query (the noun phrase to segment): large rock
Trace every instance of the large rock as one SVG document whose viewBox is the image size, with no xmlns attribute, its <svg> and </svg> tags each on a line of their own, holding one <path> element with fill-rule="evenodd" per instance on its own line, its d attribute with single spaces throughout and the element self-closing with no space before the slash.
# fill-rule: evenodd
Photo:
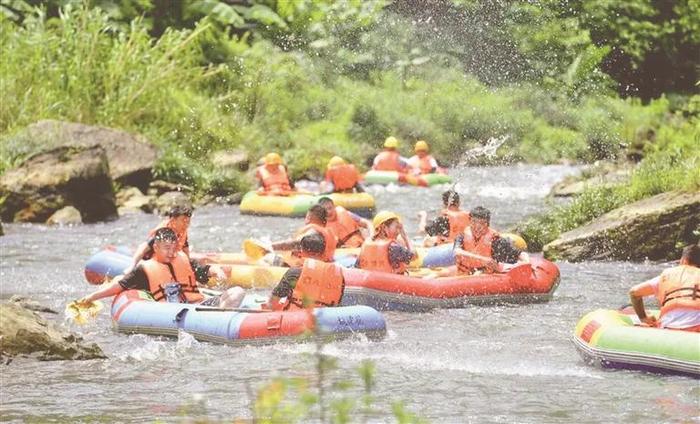
<svg viewBox="0 0 700 424">
<path fill-rule="evenodd" d="M 71 205 L 80 211 L 84 223 L 95 222 L 116 217 L 115 201 L 107 158 L 104 150 L 101 146 L 83 147 L 61 146 L 30 157 L 19 167 L 8 171 L 0 177 L 0 216 L 4 221 L 43 222 L 59 209 Z"/>
<path fill-rule="evenodd" d="M 211 157 L 211 163 L 218 169 L 235 169 L 241 171 L 248 171 L 250 164 L 250 159 L 247 152 L 239 150 L 234 150 L 232 151 L 219 151 L 214 153 Z"/>
<path fill-rule="evenodd" d="M 67 206 L 57 211 L 51 215 L 46 222 L 49 225 L 74 225 L 82 223 L 82 220 L 80 212 L 72 206 Z"/>
<path fill-rule="evenodd" d="M 155 207 L 158 212 L 162 214 L 166 213 L 172 208 L 176 206 L 183 206 L 192 207 L 192 202 L 189 196 L 179 191 L 173 191 L 171 192 L 167 192 L 158 197 L 155 202 Z"/>
<path fill-rule="evenodd" d="M 698 242 L 698 237 L 694 232 L 698 230 L 700 225 L 700 192 L 692 193 L 671 192 L 658 195 L 627 205 L 609 212 L 586 225 L 563 234 L 558 239 L 544 246 L 544 253 L 548 258 L 574 261 L 616 259 L 621 260 L 668 260 L 677 259 L 684 245 Z"/>
<path fill-rule="evenodd" d="M 0 355 L 7 357 L 13 357 L 19 355 L 32 355 L 41 360 L 94 359 L 105 358 L 104 352 L 95 344 L 84 344 L 81 337 L 62 330 L 39 315 L 15 303 L 0 304 Z"/>
<path fill-rule="evenodd" d="M 612 187 L 628 179 L 631 172 L 631 168 L 627 167 L 618 169 L 610 170 L 598 171 L 602 174 L 586 178 L 576 177 L 572 177 L 566 178 L 553 186 L 549 195 L 556 197 L 570 197 L 579 195 L 588 188 L 597 187 Z"/>
<path fill-rule="evenodd" d="M 126 187 L 116 193 L 116 202 L 119 215 L 122 215 L 130 213 L 134 213 L 145 212 L 149 213 L 153 211 L 155 199 L 153 197 L 144 195 L 137 187 Z"/>
<path fill-rule="evenodd" d="M 114 129 L 53 120 L 43 120 L 29 126 L 18 136 L 35 146 L 77 146 L 86 147 L 101 146 L 105 150 L 109 163 L 110 175 L 112 179 L 124 185 L 136 186 L 145 190 L 152 178 L 151 172 L 157 157 L 157 150 L 142 136 Z"/>
</svg>

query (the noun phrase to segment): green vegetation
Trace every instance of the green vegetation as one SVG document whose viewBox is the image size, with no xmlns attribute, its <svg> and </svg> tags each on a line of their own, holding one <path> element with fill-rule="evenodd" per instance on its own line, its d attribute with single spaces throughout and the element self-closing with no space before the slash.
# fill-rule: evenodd
<svg viewBox="0 0 700 424">
<path fill-rule="evenodd" d="M 674 190 L 693 192 L 700 190 L 700 116 L 700 96 L 694 96 L 687 109 L 676 112 L 663 127 L 654 126 L 654 118 L 648 117 L 644 122 L 649 125 L 648 130 L 655 134 L 655 142 L 647 146 L 644 159 L 634 170 L 629 180 L 612 187 L 592 187 L 587 189 L 569 204 L 554 208 L 546 214 L 532 218 L 523 224 L 518 230 L 527 241 L 530 250 L 538 251 L 547 243 L 557 238 L 561 233 L 574 229 L 611 210 L 628 203 L 661 193 Z"/>
<path fill-rule="evenodd" d="M 455 162 L 461 153 L 494 137 L 511 135 L 495 160 L 554 163 L 564 160 L 587 162 L 603 159 L 635 158 L 681 144 L 683 121 L 689 117 L 676 112 L 687 109 L 697 72 L 689 52 L 698 45 L 699 20 L 693 2 L 679 1 L 670 6 L 652 4 L 650 0 L 597 1 L 585 0 L 570 7 L 555 1 L 487 4 L 470 0 L 442 0 L 418 8 L 404 2 L 303 0 L 297 1 L 254 0 L 242 5 L 213 0 L 184 0 L 175 4 L 160 0 L 3 0 L 0 4 L 0 86 L 4 100 L 0 106 L 0 173 L 41 147 L 15 140 L 22 128 L 40 119 L 58 119 L 116 127 L 144 134 L 163 151 L 156 177 L 192 185 L 198 192 L 220 193 L 245 189 L 248 177 L 215 170 L 208 160 L 212 152 L 227 149 L 246 149 L 254 160 L 272 149 L 282 152 L 294 177 L 318 177 L 330 156 L 338 154 L 362 166 L 390 133 L 401 138 L 405 154 L 417 139 L 427 139 L 437 157 L 447 163 Z M 657 86 L 676 94 L 643 103 L 637 98 L 619 99 L 614 91 L 653 97 Z M 675 65 L 660 86 L 655 61 L 661 55 Z M 614 22 L 605 18 L 613 13 L 621 16 Z"/>
</svg>

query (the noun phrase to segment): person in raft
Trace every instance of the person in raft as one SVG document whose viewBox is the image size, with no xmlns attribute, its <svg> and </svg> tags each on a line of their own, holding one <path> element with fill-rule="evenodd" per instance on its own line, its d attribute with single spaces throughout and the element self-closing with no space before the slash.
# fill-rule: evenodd
<svg viewBox="0 0 700 424">
<path fill-rule="evenodd" d="M 490 227 L 490 211 L 484 207 L 478 206 L 470 211 L 471 223 L 461 235 L 457 236 L 454 243 L 454 251 L 456 266 L 456 272 L 460 274 L 489 273 L 502 272 L 509 268 L 502 264 L 513 264 L 530 262 L 527 254 L 516 248 L 510 240 L 504 237 Z"/>
<path fill-rule="evenodd" d="M 161 222 L 149 232 L 147 241 L 138 246 L 133 256 L 132 263 L 124 272 L 124 274 L 129 274 L 142 259 L 150 259 L 153 254 L 154 237 L 157 230 L 161 228 L 169 228 L 175 232 L 177 239 L 177 250 L 183 252 L 188 258 L 190 253 L 188 236 L 188 232 L 193 211 L 190 206 L 180 205 L 171 208 L 166 214 L 166 219 Z"/>
<path fill-rule="evenodd" d="M 453 190 L 447 190 L 442 195 L 442 199 L 443 207 L 438 218 L 444 217 L 448 220 L 449 230 L 448 234 L 444 237 L 435 239 L 436 244 L 447 243 L 453 243 L 459 235 L 463 234 L 464 230 L 468 227 L 471 221 L 469 212 L 465 211 L 460 208 L 461 203 L 459 194 Z M 418 213 L 419 219 L 419 233 L 428 233 L 427 213 L 424 210 Z M 435 229 L 435 224 L 432 225 Z"/>
<path fill-rule="evenodd" d="M 294 191 L 294 185 L 288 175 L 287 169 L 281 157 L 278 153 L 273 152 L 268 154 L 263 158 L 264 163 L 256 169 L 255 177 L 259 185 L 259 193 L 275 195 L 285 195 Z"/>
<path fill-rule="evenodd" d="M 637 315 L 642 322 L 650 326 L 696 332 L 700 332 L 700 246 L 692 245 L 684 248 L 679 265 L 663 271 L 661 275 L 632 287 L 629 292 L 631 302 Z M 656 296 L 660 306 L 660 314 L 658 320 L 653 316 L 647 316 L 643 301 L 644 296 Z"/>
<path fill-rule="evenodd" d="M 454 240 L 449 240 L 450 232 L 450 226 L 448 218 L 444 216 L 438 216 L 433 220 L 426 224 L 423 224 L 422 232 L 426 234 L 426 236 L 423 241 L 423 247 L 432 247 L 453 242 Z M 424 219 L 423 215 L 418 214 L 422 221 Z"/>
<path fill-rule="evenodd" d="M 318 235 L 302 238 L 299 249 L 308 256 L 303 262 L 301 267 L 292 267 L 285 273 L 278 284 L 273 290 L 268 303 L 263 308 L 275 310 L 285 310 L 315 307 L 327 307 L 336 306 L 340 304 L 344 290 L 344 279 L 341 269 L 338 265 L 310 258 L 317 251 Z"/>
<path fill-rule="evenodd" d="M 363 243 L 359 255 L 356 266 L 362 269 L 400 274 L 405 274 L 408 265 L 417 256 L 405 231 L 398 215 L 389 211 L 381 211 L 373 218 L 374 235 Z"/>
<path fill-rule="evenodd" d="M 378 171 L 395 171 L 403 173 L 407 172 L 408 168 L 408 160 L 402 157 L 398 151 L 399 142 L 395 137 L 391 136 L 384 141 L 384 150 L 377 155 L 374 159 L 372 169 Z"/>
<path fill-rule="evenodd" d="M 414 149 L 415 155 L 409 158 L 407 162 L 408 165 L 412 174 L 417 175 L 435 173 L 438 171 L 438 164 L 434 157 L 429 154 L 429 147 L 426 141 L 420 140 L 415 143 Z"/>
<path fill-rule="evenodd" d="M 291 255 L 287 257 L 281 263 L 280 256 L 266 259 L 274 265 L 301 266 L 306 258 L 316 259 L 325 262 L 333 262 L 337 243 L 337 239 L 333 232 L 326 226 L 327 222 L 327 215 L 326 210 L 323 206 L 316 204 L 309 209 L 305 218 L 305 225 L 297 231 L 293 239 L 272 243 L 271 246 L 273 250 L 291 251 Z M 301 247 L 306 245 L 306 249 Z M 303 242 L 307 239 L 306 243 Z"/>
<path fill-rule="evenodd" d="M 322 183 L 322 193 L 329 194 L 334 192 L 343 193 L 347 193 L 356 192 L 360 193 L 365 191 L 360 182 L 361 176 L 355 165 L 349 164 L 342 158 L 338 156 L 334 156 L 329 161 L 326 172 L 324 181 Z"/>
<path fill-rule="evenodd" d="M 341 206 L 336 206 L 331 198 L 327 197 L 322 197 L 318 203 L 326 210 L 326 228 L 331 230 L 337 239 L 337 248 L 345 247 L 348 248 L 360 247 L 365 240 L 365 236 L 362 231 L 365 229 L 371 233 L 372 224 L 367 220 L 347 210 Z"/>
<path fill-rule="evenodd" d="M 212 277 L 223 281 L 226 277 L 220 267 L 215 266 L 193 267 L 185 253 L 178 249 L 178 242 L 177 235 L 171 228 L 160 228 L 154 233 L 153 254 L 150 259 L 141 261 L 130 273 L 103 286 L 93 293 L 78 300 L 78 304 L 88 305 L 97 300 L 107 297 L 115 296 L 126 290 L 142 290 L 150 293 L 156 301 L 182 303 L 200 303 L 204 305 L 231 308 L 239 306 L 244 296 L 244 290 L 239 287 L 230 288 L 218 296 L 204 300 L 203 295 L 199 292 L 197 283 L 206 283 Z"/>
</svg>

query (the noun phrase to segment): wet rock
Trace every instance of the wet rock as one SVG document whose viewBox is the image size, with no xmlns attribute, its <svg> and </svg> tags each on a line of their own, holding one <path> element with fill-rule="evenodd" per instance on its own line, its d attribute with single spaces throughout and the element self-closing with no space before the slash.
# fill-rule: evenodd
<svg viewBox="0 0 700 424">
<path fill-rule="evenodd" d="M 225 203 L 229 205 L 238 205 L 240 204 L 243 197 L 243 193 L 232 193 L 232 194 L 218 198 L 216 199 L 221 199 L 221 202 Z"/>
<path fill-rule="evenodd" d="M 157 158 L 157 150 L 142 136 L 115 129 L 54 120 L 43 120 L 29 126 L 17 136 L 34 146 L 70 146 L 89 147 L 100 146 L 105 150 L 109 165 L 109 174 L 112 179 L 124 185 L 136 186 L 145 190 L 152 178 L 151 172 Z"/>
<path fill-rule="evenodd" d="M 42 312 L 46 313 L 57 314 L 57 312 L 50 308 L 42 305 L 38 302 L 20 295 L 14 295 L 10 298 L 10 302 L 18 305 L 26 309 L 37 312 Z"/>
<path fill-rule="evenodd" d="M 141 213 L 145 212 L 148 213 L 152 212 L 154 208 L 155 198 L 151 196 L 146 196 L 137 187 L 125 187 L 116 193 L 116 202 L 119 215 L 122 215 L 130 213 Z"/>
<path fill-rule="evenodd" d="M 3 226 L 1 220 L 0 223 L 0 236 L 3 236 L 4 235 L 4 231 Z"/>
<path fill-rule="evenodd" d="M 176 206 L 185 206 L 192 207 L 192 203 L 189 196 L 179 191 L 174 191 L 165 193 L 158 197 L 155 201 L 155 208 L 159 213 L 163 214 L 167 212 L 172 208 Z"/>
<path fill-rule="evenodd" d="M 0 304 L 0 356 L 9 357 L 30 355 L 40 360 L 81 360 L 106 358 L 100 347 L 93 343 L 89 344 L 84 343 L 80 337 L 61 329 L 55 324 L 46 320 L 36 313 L 15 303 Z"/>
<path fill-rule="evenodd" d="M 560 197 L 570 197 L 579 195 L 588 188 L 595 187 L 611 187 L 628 179 L 632 171 L 632 167 L 624 165 L 611 164 L 607 163 L 598 165 L 594 168 L 583 173 L 583 175 L 568 177 L 553 186 L 549 196 Z"/>
<path fill-rule="evenodd" d="M 609 212 L 586 225 L 563 234 L 558 239 L 544 246 L 545 256 L 552 259 L 561 259 L 573 261 L 594 260 L 672 260 L 678 258 L 683 246 L 698 241 L 698 236 L 694 232 L 700 230 L 700 193 L 688 193 L 670 192 L 651 197 L 622 207 Z"/>
<path fill-rule="evenodd" d="M 211 158 L 211 162 L 216 168 L 223 169 L 235 169 L 239 171 L 248 171 L 250 164 L 250 159 L 247 152 L 239 150 L 235 150 L 231 151 L 219 151 L 214 153 Z"/>
<path fill-rule="evenodd" d="M 160 180 L 155 180 L 150 183 L 147 191 L 147 195 L 152 196 L 159 196 L 165 193 L 170 192 L 178 191 L 188 193 L 193 193 L 193 188 L 186 185 L 174 183 L 169 182 Z"/>
<path fill-rule="evenodd" d="M 87 223 L 105 220 L 116 217 L 116 205 L 105 151 L 100 146 L 84 147 L 61 146 L 30 157 L 18 167 L 8 171 L 0 177 L 0 217 L 6 221 L 33 222 L 45 222 L 54 212 L 67 206 L 72 206 L 79 210 L 83 222 Z"/>
<path fill-rule="evenodd" d="M 82 218 L 80 213 L 75 207 L 71 206 L 66 206 L 52 214 L 47 220 L 46 223 L 49 225 L 76 225 L 82 223 Z"/>
</svg>

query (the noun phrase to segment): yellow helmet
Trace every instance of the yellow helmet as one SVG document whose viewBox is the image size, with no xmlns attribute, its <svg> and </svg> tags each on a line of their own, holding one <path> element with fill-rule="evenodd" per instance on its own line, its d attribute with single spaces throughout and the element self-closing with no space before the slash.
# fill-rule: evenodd
<svg viewBox="0 0 700 424">
<path fill-rule="evenodd" d="M 502 237 L 508 239 L 512 242 L 513 246 L 520 250 L 525 251 L 527 248 L 527 244 L 525 240 L 520 236 L 516 234 L 512 233 L 505 233 L 501 234 Z"/>
<path fill-rule="evenodd" d="M 334 156 L 329 160 L 328 167 L 329 169 L 334 166 L 342 165 L 346 163 L 346 161 L 342 158 L 338 156 Z"/>
<path fill-rule="evenodd" d="M 383 210 L 378 212 L 373 219 L 373 225 L 375 229 L 379 228 L 382 224 L 392 219 L 396 219 L 400 221 L 400 216 L 395 213 L 387 210 Z"/>
<path fill-rule="evenodd" d="M 387 138 L 386 139 L 384 143 L 384 148 L 398 148 L 399 142 L 395 137 L 391 136 Z"/>
<path fill-rule="evenodd" d="M 283 162 L 282 158 L 278 153 L 272 152 L 270 153 L 269 153 L 264 157 L 264 161 L 266 165 L 281 165 Z"/>
<path fill-rule="evenodd" d="M 427 143 L 428 142 L 422 141 L 424 140 L 420 140 L 416 142 L 414 149 L 415 152 L 424 151 L 426 152 L 429 151 L 429 147 Z"/>
</svg>

